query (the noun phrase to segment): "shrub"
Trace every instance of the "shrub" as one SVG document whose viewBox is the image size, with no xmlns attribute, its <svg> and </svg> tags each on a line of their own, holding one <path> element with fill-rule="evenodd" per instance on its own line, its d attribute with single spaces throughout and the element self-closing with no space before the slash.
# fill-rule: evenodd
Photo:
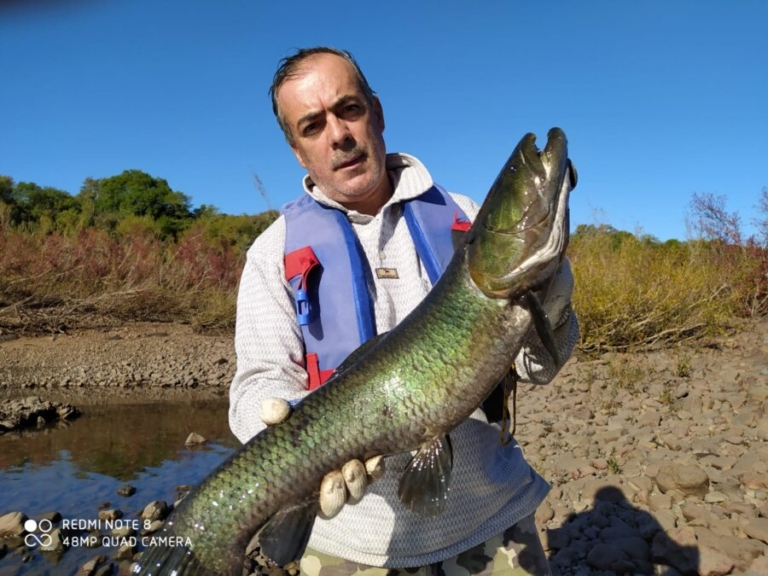
<svg viewBox="0 0 768 576">
<path fill-rule="evenodd" d="M 572 238 L 569 250 L 575 277 L 574 308 L 579 316 L 582 332 L 581 348 L 586 351 L 627 348 L 673 342 L 700 335 L 719 333 L 731 326 L 733 319 L 766 312 L 766 284 L 760 271 L 766 260 L 765 249 L 721 246 L 718 242 L 701 241 L 660 243 L 653 241 L 642 241 L 626 233 L 620 233 L 609 227 L 582 227 Z"/>
</svg>

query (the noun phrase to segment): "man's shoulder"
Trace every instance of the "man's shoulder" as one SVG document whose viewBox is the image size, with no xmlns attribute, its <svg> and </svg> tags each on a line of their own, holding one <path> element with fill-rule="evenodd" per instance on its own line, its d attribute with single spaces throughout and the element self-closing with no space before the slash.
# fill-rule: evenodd
<svg viewBox="0 0 768 576">
<path fill-rule="evenodd" d="M 465 195 L 449 191 L 446 191 L 456 203 L 464 212 L 470 220 L 474 220 L 479 210 L 479 205 L 469 197 Z"/>
<path fill-rule="evenodd" d="M 258 236 L 254 240 L 247 252 L 249 260 L 257 259 L 261 259 L 267 256 L 281 257 L 284 251 L 286 224 L 284 215 L 280 214 L 276 220 L 271 224 Z"/>
</svg>

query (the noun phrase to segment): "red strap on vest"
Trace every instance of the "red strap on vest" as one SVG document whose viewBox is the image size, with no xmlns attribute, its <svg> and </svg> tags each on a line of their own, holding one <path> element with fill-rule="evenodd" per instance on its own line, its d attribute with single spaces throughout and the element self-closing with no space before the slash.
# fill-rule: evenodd
<svg viewBox="0 0 768 576">
<path fill-rule="evenodd" d="M 454 215 L 454 219 L 451 227 L 451 231 L 468 232 L 471 227 L 471 222 L 463 220 L 459 220 L 458 215 L 459 217 L 459 211 L 457 210 Z"/>
<path fill-rule="evenodd" d="M 309 379 L 309 390 L 312 391 L 324 384 L 331 376 L 334 371 L 333 369 L 325 370 L 319 370 L 319 361 L 317 353 L 311 353 L 306 356 L 306 368 Z"/>
<path fill-rule="evenodd" d="M 311 270 L 320 263 L 310 245 L 305 247 L 297 249 L 285 255 L 284 260 L 286 279 L 289 280 L 297 276 L 301 276 L 299 282 L 297 289 L 302 290 L 307 290 L 307 278 Z M 333 373 L 334 369 L 324 370 L 319 370 L 319 359 L 317 353 L 311 353 L 306 356 L 306 370 L 308 374 L 309 382 L 309 390 L 311 391 L 319 387 L 327 381 Z"/>
<path fill-rule="evenodd" d="M 320 263 L 313 250 L 309 245 L 286 254 L 284 258 L 285 272 L 286 279 L 290 280 L 296 276 L 300 275 L 301 277 L 299 284 L 299 289 L 306 289 L 306 284 L 308 273 Z"/>
</svg>

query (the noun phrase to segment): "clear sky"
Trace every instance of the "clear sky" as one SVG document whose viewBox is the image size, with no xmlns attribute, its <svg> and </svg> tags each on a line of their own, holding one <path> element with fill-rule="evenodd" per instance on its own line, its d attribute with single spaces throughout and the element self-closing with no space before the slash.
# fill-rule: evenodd
<svg viewBox="0 0 768 576">
<path fill-rule="evenodd" d="M 275 123 L 267 91 L 278 61 L 299 46 L 329 45 L 353 52 L 384 106 L 388 150 L 416 154 L 442 186 L 481 201 L 501 166 L 524 133 L 535 132 L 542 147 L 550 126 L 563 127 L 581 180 L 571 199 L 571 225 L 608 223 L 619 229 L 655 235 L 658 239 L 687 238 L 686 213 L 694 191 L 728 196 L 728 210 L 740 212 L 747 231 L 762 188 L 768 186 L 768 0 L 523 1 L 519 0 L 345 2 L 233 0 L 0 0 L 0 174 L 77 194 L 85 177 L 103 178 L 134 168 L 167 180 L 171 187 L 190 196 L 193 205 L 210 204 L 229 214 L 258 213 L 269 207 L 253 183 L 257 174 L 274 209 L 300 193 L 301 171 Z"/>
</svg>

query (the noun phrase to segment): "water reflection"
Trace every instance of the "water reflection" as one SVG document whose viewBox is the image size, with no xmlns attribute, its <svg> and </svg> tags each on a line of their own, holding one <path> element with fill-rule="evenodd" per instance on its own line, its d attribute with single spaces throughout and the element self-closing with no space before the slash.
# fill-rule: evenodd
<svg viewBox="0 0 768 576">
<path fill-rule="evenodd" d="M 69 520 L 97 518 L 100 505 L 122 510 L 125 518 L 136 518 L 146 504 L 157 499 L 171 503 L 176 497 L 175 487 L 184 484 L 196 484 L 230 454 L 238 444 L 228 429 L 225 402 L 193 403 L 83 407 L 83 415 L 68 426 L 0 436 L 0 516 L 10 511 L 19 511 L 34 519 L 54 510 Z M 111 555 L 117 551 L 109 548 L 71 548 L 61 558 L 22 546 L 9 548 L 7 557 L 0 559 L 0 576 L 8 574 L 31 574 L 72 575 L 83 563 L 100 554 Z M 202 448 L 185 447 L 184 441 L 190 432 L 197 432 L 209 440 Z M 137 489 L 136 494 L 129 497 L 117 495 L 117 490 L 127 482 Z"/>
</svg>

